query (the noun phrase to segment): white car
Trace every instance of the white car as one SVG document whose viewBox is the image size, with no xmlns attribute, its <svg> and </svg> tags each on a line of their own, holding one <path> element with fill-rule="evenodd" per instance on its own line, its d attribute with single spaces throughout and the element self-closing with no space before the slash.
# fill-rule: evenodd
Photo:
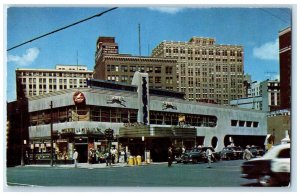
<svg viewBox="0 0 300 196">
<path fill-rule="evenodd" d="M 287 186 L 290 182 L 290 144 L 283 144 L 276 146 L 272 147 L 265 155 L 259 158 L 252 159 L 243 163 L 241 167 L 242 171 L 241 177 L 249 179 L 257 179 L 259 183 L 263 186 Z"/>
</svg>

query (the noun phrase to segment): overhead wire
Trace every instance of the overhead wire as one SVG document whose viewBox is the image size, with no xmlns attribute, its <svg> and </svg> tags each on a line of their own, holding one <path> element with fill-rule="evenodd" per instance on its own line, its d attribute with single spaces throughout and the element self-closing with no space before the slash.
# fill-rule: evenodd
<svg viewBox="0 0 300 196">
<path fill-rule="evenodd" d="M 263 8 L 261 9 L 259 9 L 265 12 L 266 13 L 267 13 L 272 16 L 280 20 L 285 23 L 290 23 L 290 21 L 288 21 L 282 18 L 275 14 L 274 14 L 268 10 Z"/>
<path fill-rule="evenodd" d="M 71 24 L 55 30 L 45 34 L 32 39 L 17 45 L 6 50 L 9 51 L 13 49 L 17 48 L 21 46 L 34 41 L 44 37 L 58 32 L 73 26 L 86 21 L 96 17 L 100 17 L 102 15 L 115 9 L 117 9 L 117 7 L 113 7 L 113 8 L 107 10 L 100 13 L 84 19 Z"/>
</svg>

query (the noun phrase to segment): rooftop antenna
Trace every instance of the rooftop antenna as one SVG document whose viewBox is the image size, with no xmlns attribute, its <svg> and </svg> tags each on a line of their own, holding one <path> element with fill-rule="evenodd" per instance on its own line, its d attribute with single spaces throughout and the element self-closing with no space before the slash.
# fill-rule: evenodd
<svg viewBox="0 0 300 196">
<path fill-rule="evenodd" d="M 138 26 L 138 32 L 139 36 L 138 34 L 139 38 L 139 56 L 141 56 L 141 45 L 140 32 L 140 23 Z"/>
</svg>

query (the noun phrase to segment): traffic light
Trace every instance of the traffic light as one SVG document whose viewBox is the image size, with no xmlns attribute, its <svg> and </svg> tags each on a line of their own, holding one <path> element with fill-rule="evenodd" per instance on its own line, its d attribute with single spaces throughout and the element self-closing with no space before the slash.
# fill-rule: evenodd
<svg viewBox="0 0 300 196">
<path fill-rule="evenodd" d="M 105 138 L 108 140 L 113 140 L 114 138 L 113 134 L 113 130 L 111 129 L 106 129 L 105 132 Z"/>
</svg>

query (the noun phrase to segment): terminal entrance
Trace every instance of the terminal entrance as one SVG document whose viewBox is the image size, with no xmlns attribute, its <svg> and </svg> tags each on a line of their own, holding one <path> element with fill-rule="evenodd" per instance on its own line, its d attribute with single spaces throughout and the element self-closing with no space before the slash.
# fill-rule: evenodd
<svg viewBox="0 0 300 196">
<path fill-rule="evenodd" d="M 224 138 L 224 146 L 227 146 L 231 144 L 230 138 L 231 138 L 235 146 L 240 146 L 244 148 L 248 145 L 253 146 L 251 145 L 259 146 L 264 148 L 264 144 L 266 136 L 264 135 L 260 136 L 246 135 L 226 135 Z"/>
</svg>

